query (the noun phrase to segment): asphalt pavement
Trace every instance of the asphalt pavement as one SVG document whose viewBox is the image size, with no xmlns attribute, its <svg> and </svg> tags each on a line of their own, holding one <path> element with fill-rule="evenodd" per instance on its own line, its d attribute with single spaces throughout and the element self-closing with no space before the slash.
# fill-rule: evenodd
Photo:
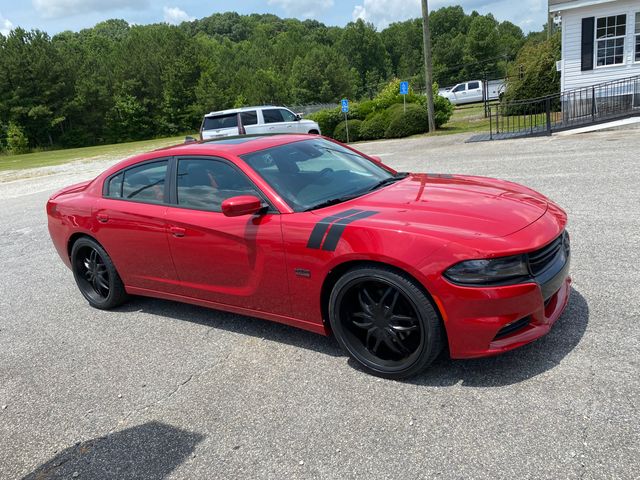
<svg viewBox="0 0 640 480">
<path fill-rule="evenodd" d="M 410 139 L 360 144 L 364 151 L 377 155 L 398 170 L 486 175 L 520 182 L 546 194 L 568 210 L 572 240 L 573 295 L 566 311 L 546 338 L 500 357 L 456 362 L 441 356 L 427 372 L 407 382 L 382 380 L 362 372 L 340 351 L 335 340 L 269 322 L 166 301 L 136 298 L 116 311 L 92 310 L 77 290 L 71 274 L 56 255 L 47 232 L 44 205 L 52 190 L 96 174 L 115 158 L 0 177 L 0 478 L 271 479 L 434 479 L 627 479 L 640 478 L 639 360 L 640 356 L 640 128 L 571 136 L 466 144 L 461 136 Z"/>
</svg>

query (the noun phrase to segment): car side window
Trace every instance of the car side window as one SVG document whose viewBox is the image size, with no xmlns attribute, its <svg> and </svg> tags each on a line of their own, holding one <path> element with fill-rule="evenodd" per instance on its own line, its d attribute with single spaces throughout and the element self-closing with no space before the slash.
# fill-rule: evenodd
<svg viewBox="0 0 640 480">
<path fill-rule="evenodd" d="M 468 85 L 468 89 L 471 90 L 480 88 L 479 82 L 470 82 Z"/>
<path fill-rule="evenodd" d="M 249 111 L 245 112 L 241 112 L 241 119 L 244 126 L 256 125 L 258 123 L 257 116 L 257 112 L 255 111 Z"/>
<path fill-rule="evenodd" d="M 107 185 L 106 190 L 105 196 L 112 198 L 122 198 L 122 189 L 124 172 L 120 172 L 120 173 L 110 178 Z"/>
<path fill-rule="evenodd" d="M 244 174 L 234 167 L 223 161 L 212 159 L 200 159 L 187 158 L 178 160 L 177 181 L 177 202 L 179 206 L 194 209 L 221 212 L 221 205 L 223 201 L 229 198 L 241 195 L 252 195 L 262 198 L 254 186 Z"/>
<path fill-rule="evenodd" d="M 142 165 L 128 169 L 123 172 L 122 195 L 122 199 L 151 203 L 164 203 L 165 197 L 165 181 L 168 162 L 166 160 L 156 162 L 146 163 Z"/>
<path fill-rule="evenodd" d="M 464 91 L 466 86 L 465 84 L 459 84 L 461 85 L 457 85 L 453 90 L 453 92 L 457 92 Z"/>
<path fill-rule="evenodd" d="M 279 123 L 284 121 L 282 114 L 280 109 L 270 109 L 266 110 L 263 110 L 263 114 L 265 124 L 272 123 Z"/>
<path fill-rule="evenodd" d="M 286 109 L 280 109 L 280 112 L 283 118 L 284 123 L 285 122 L 292 122 L 296 121 L 296 115 L 294 114 L 290 111 Z"/>
</svg>

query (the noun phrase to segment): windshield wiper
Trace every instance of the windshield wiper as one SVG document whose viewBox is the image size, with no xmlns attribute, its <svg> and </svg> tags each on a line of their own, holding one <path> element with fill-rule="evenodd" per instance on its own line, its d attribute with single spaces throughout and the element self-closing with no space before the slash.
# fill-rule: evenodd
<svg viewBox="0 0 640 480">
<path fill-rule="evenodd" d="M 397 172 L 395 175 L 382 180 L 367 190 L 368 191 L 372 191 L 380 188 L 403 179 L 410 175 L 408 172 Z"/>
<path fill-rule="evenodd" d="M 331 206 L 337 204 L 356 198 L 362 195 L 361 193 L 357 194 L 351 195 L 335 198 L 330 199 L 317 204 L 304 210 L 306 212 L 314 210 Z"/>
</svg>

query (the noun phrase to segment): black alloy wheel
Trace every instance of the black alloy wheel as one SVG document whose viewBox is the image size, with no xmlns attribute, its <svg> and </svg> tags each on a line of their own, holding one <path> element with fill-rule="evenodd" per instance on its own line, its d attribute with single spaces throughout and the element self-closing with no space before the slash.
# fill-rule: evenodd
<svg viewBox="0 0 640 480">
<path fill-rule="evenodd" d="M 385 267 L 372 266 L 353 269 L 338 280 L 330 296 L 329 315 L 332 329 L 342 347 L 359 363 L 374 374 L 388 378 L 403 378 L 416 374 L 428 366 L 441 351 L 443 342 L 441 322 L 427 295 L 408 277 Z"/>
<path fill-rule="evenodd" d="M 127 296 L 123 283 L 106 251 L 95 241 L 87 237 L 82 237 L 75 242 L 72 248 L 71 258 L 73 273 L 78 287 L 91 306 L 101 309 L 108 309 L 113 308 L 121 304 L 126 300 Z"/>
</svg>

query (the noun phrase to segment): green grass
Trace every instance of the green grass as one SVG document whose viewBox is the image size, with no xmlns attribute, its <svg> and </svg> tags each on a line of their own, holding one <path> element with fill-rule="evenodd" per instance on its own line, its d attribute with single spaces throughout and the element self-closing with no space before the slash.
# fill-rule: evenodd
<svg viewBox="0 0 640 480">
<path fill-rule="evenodd" d="M 484 104 L 473 104 L 471 105 L 464 105 L 456 107 L 453 114 L 448 123 L 436 130 L 432 135 L 441 135 L 476 132 L 489 132 L 489 119 L 484 117 Z"/>
<path fill-rule="evenodd" d="M 105 158 L 119 157 L 124 158 L 140 153 L 184 142 L 185 135 L 183 136 L 109 145 L 60 150 L 55 150 L 19 155 L 0 156 L 0 171 L 15 170 L 57 165 L 75 161 L 90 161 Z"/>
</svg>

